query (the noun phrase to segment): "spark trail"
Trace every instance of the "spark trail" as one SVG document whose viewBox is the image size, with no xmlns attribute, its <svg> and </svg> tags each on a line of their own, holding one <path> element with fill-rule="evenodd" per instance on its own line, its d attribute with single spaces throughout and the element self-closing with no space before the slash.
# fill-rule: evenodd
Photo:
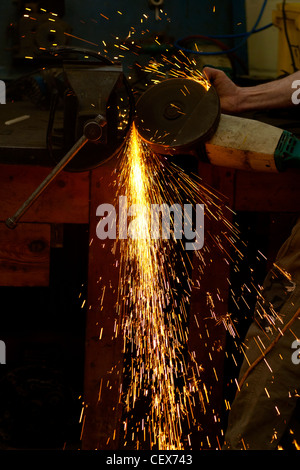
<svg viewBox="0 0 300 470">
<path fill-rule="evenodd" d="M 217 245 L 225 257 L 227 256 L 226 245 L 229 238 L 234 239 L 239 233 L 224 215 L 224 206 L 219 198 L 210 189 L 203 186 L 197 178 L 189 176 L 181 169 L 164 158 L 152 153 L 139 137 L 136 129 L 133 125 L 127 146 L 120 159 L 117 202 L 120 195 L 126 195 L 129 206 L 136 208 L 134 224 L 131 228 L 132 232 L 128 239 L 118 238 L 121 254 L 119 297 L 118 304 L 121 326 L 124 336 L 124 350 L 127 354 L 129 381 L 125 402 L 129 414 L 140 401 L 146 402 L 144 415 L 131 433 L 131 439 L 140 442 L 135 434 L 137 429 L 143 429 L 143 439 L 149 443 L 150 447 L 162 450 L 184 449 L 183 438 L 196 426 L 194 408 L 200 403 L 204 411 L 203 388 L 200 378 L 201 366 L 194 361 L 192 355 L 187 352 L 188 334 L 188 314 L 192 285 L 191 273 L 193 268 L 192 259 L 185 251 L 181 240 L 177 240 L 172 236 L 168 239 L 153 239 L 149 230 L 149 213 L 151 204 L 178 204 L 182 207 L 185 202 L 192 204 L 205 204 L 206 217 L 218 221 L 223 228 L 224 240 L 215 238 L 213 244 Z M 203 249 L 193 254 L 201 259 L 199 265 L 204 270 L 205 262 L 205 253 L 209 254 L 212 244 L 208 242 Z M 125 434 L 129 434 L 127 422 Z"/>
</svg>

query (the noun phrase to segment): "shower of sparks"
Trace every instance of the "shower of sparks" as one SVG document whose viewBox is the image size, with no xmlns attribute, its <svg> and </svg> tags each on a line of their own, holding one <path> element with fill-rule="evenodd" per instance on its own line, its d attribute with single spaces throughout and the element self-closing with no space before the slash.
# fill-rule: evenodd
<svg viewBox="0 0 300 470">
<path fill-rule="evenodd" d="M 121 195 L 126 195 L 128 207 L 136 207 L 135 219 L 130 225 L 132 238 L 118 240 L 121 250 L 120 278 L 118 307 L 121 326 L 124 336 L 124 349 L 129 377 L 129 384 L 125 399 L 128 415 L 134 409 L 139 401 L 145 402 L 145 413 L 139 423 L 134 422 L 135 430 L 129 430 L 127 420 L 124 427 L 125 436 L 138 442 L 137 429 L 143 430 L 143 439 L 151 446 L 161 450 L 184 449 L 184 440 L 198 424 L 195 417 L 195 407 L 201 406 L 205 413 L 204 395 L 206 386 L 201 383 L 201 368 L 194 359 L 193 354 L 187 353 L 188 335 L 188 306 L 193 285 L 191 274 L 193 266 L 191 257 L 185 251 L 181 240 L 177 240 L 171 235 L 170 239 L 151 239 L 149 217 L 151 204 L 196 204 L 205 204 L 205 216 L 219 222 L 223 228 L 223 237 L 214 237 L 213 246 L 217 245 L 225 258 L 228 254 L 226 246 L 229 240 L 234 246 L 234 239 L 238 234 L 236 228 L 226 219 L 222 202 L 211 190 L 203 186 L 196 178 L 188 176 L 185 172 L 165 159 L 154 154 L 142 142 L 134 126 L 121 159 L 117 171 L 119 175 L 117 202 Z M 203 249 L 193 254 L 200 259 L 199 267 L 204 271 L 206 262 L 205 255 L 209 255 L 211 243 L 208 241 Z M 228 328 L 232 328 L 229 314 L 224 320 L 217 317 L 211 300 L 210 309 L 213 318 L 222 322 Z"/>
<path fill-rule="evenodd" d="M 122 388 L 122 398 L 126 410 L 124 420 L 124 438 L 125 446 L 131 442 L 137 447 L 164 450 L 181 450 L 191 446 L 191 440 L 194 430 L 202 430 L 201 419 L 206 412 L 209 396 L 206 385 L 202 379 L 202 367 L 197 361 L 196 355 L 189 347 L 189 307 L 193 288 L 201 288 L 201 283 L 212 262 L 212 253 L 217 250 L 225 266 L 231 265 L 238 272 L 238 263 L 244 261 L 243 248 L 246 244 L 241 240 L 238 227 L 231 222 L 231 212 L 224 201 L 224 197 L 202 183 L 197 175 L 189 175 L 167 158 L 157 155 L 142 141 L 133 125 L 125 150 L 121 155 L 116 172 L 119 176 L 116 202 L 121 195 L 126 195 L 128 207 L 137 207 L 130 225 L 131 233 L 127 239 L 118 238 L 121 253 L 120 278 L 118 297 L 119 331 L 123 332 L 125 361 L 124 374 L 128 379 L 128 386 Z M 185 251 L 182 240 L 176 239 L 173 232 L 169 239 L 152 239 L 150 231 L 150 205 L 155 204 L 172 206 L 176 203 L 183 207 L 184 203 L 205 205 L 205 221 L 214 221 L 214 231 L 209 230 L 209 223 L 203 248 L 190 255 Z M 270 303 L 263 299 L 261 286 L 243 284 L 240 295 L 231 290 L 231 296 L 238 310 L 251 311 L 246 299 L 246 293 L 251 291 L 257 295 L 258 312 L 270 328 L 279 330 L 282 321 Z M 212 286 L 212 292 L 206 292 L 207 302 L 205 317 L 209 316 L 217 325 L 221 323 L 234 339 L 238 336 L 238 331 L 229 311 L 224 315 L 218 314 L 217 302 L 221 300 L 219 286 Z M 289 280 L 290 276 L 274 265 L 274 276 L 283 275 Z M 248 359 L 243 347 L 236 345 L 237 349 Z M 263 353 L 266 347 L 262 342 L 258 345 Z M 213 367 L 215 377 L 218 382 L 217 370 Z M 267 357 L 263 361 L 270 370 Z M 225 401 L 226 409 L 230 410 L 230 404 Z M 196 316 L 203 316 L 204 312 L 197 312 Z M 208 355 L 212 361 L 212 351 L 208 351 Z M 232 360 L 237 364 L 233 353 Z M 277 415 L 281 408 L 276 407 Z M 237 391 L 240 384 L 236 381 Z"/>
<path fill-rule="evenodd" d="M 167 249 L 160 241 L 151 239 L 147 216 L 145 212 L 137 214 L 136 223 L 137 239 L 130 239 L 124 243 L 122 253 L 125 272 L 121 279 L 125 285 L 120 285 L 120 294 L 125 300 L 126 311 L 124 317 L 124 339 L 130 343 L 131 361 L 130 370 L 131 378 L 126 400 L 126 404 L 129 410 L 142 395 L 149 396 L 150 408 L 148 419 L 144 419 L 144 426 L 150 426 L 151 446 L 156 446 L 160 449 L 182 449 L 181 437 L 182 431 L 181 410 L 184 405 L 177 398 L 175 378 L 184 372 L 179 368 L 178 359 L 182 354 L 182 327 L 172 308 L 170 313 L 165 313 L 166 307 L 172 304 L 172 295 L 171 286 L 163 264 L 167 261 L 165 253 Z M 144 150 L 134 127 L 133 127 L 121 174 L 127 189 L 127 196 L 129 205 L 139 204 L 148 209 L 157 197 L 159 203 L 159 196 L 153 190 L 153 177 L 149 170 Z M 185 389 L 189 384 L 184 384 Z"/>
</svg>

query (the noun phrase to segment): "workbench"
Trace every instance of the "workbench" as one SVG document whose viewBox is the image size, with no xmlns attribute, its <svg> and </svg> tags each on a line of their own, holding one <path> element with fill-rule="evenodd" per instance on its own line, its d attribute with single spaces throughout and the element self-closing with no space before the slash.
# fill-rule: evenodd
<svg viewBox="0 0 300 470">
<path fill-rule="evenodd" d="M 83 399 L 84 405 L 81 440 L 83 449 L 118 449 L 120 445 L 119 436 L 122 408 L 119 402 L 119 391 L 122 380 L 122 335 L 116 338 L 114 329 L 116 316 L 115 305 L 118 286 L 118 269 L 113 249 L 113 241 L 96 239 L 96 207 L 102 203 L 113 203 L 114 197 L 113 183 L 114 158 L 92 171 L 74 172 L 62 171 L 23 217 L 15 230 L 9 230 L 4 223 L 43 180 L 51 168 L 51 162 L 45 144 L 47 113 L 21 103 L 18 107 L 0 108 L 0 136 L 1 140 L 0 173 L 1 222 L 0 231 L 0 285 L 14 287 L 16 297 L 21 286 L 48 286 L 51 269 L 50 251 L 57 241 L 58 228 L 67 224 L 85 225 L 89 227 L 88 251 L 87 299 L 85 305 L 85 346 Z M 226 196 L 228 205 L 236 213 L 261 214 L 260 220 L 265 221 L 264 232 L 269 231 L 268 255 L 271 262 L 277 250 L 288 234 L 289 226 L 287 222 L 299 212 L 300 189 L 298 172 L 289 172 L 282 174 L 260 174 L 213 167 L 206 163 L 199 163 L 199 172 L 204 182 Z M 218 446 L 222 424 L 218 416 L 222 413 L 224 365 L 227 333 L 221 324 L 209 328 L 210 334 L 208 338 L 206 325 L 210 321 L 206 314 L 207 308 L 206 291 L 217 285 L 222 295 L 217 310 L 226 313 L 229 287 L 226 278 L 230 276 L 230 265 L 225 273 L 220 254 L 216 252 L 213 256 L 213 269 L 206 273 L 201 290 L 194 289 L 191 300 L 189 349 L 196 352 L 197 359 L 203 366 L 203 380 L 208 388 L 209 404 L 202 422 L 204 430 L 196 434 L 195 447 L 214 448 Z M 5 126 L 4 121 L 23 114 L 31 115 L 28 120 L 11 126 Z M 195 315 L 202 312 L 197 318 L 200 327 L 195 326 Z"/>
</svg>

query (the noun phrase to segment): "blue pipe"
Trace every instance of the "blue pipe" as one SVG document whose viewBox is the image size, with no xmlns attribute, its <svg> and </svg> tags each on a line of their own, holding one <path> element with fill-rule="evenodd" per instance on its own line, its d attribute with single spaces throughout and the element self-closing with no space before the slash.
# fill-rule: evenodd
<svg viewBox="0 0 300 470">
<path fill-rule="evenodd" d="M 230 38 L 228 39 L 241 37 L 245 38 L 236 46 L 230 49 L 222 51 L 212 52 L 206 52 L 196 51 L 182 47 L 179 43 L 185 38 L 180 39 L 175 42 L 174 47 L 186 53 L 190 53 L 194 54 L 211 56 L 212 55 L 217 55 L 228 54 L 234 52 L 246 43 L 249 37 L 253 34 L 257 33 L 266 29 L 274 25 L 271 23 L 263 27 L 256 29 L 258 25 L 261 20 L 263 14 L 268 0 L 264 0 L 263 4 L 257 19 L 254 25 L 250 31 L 245 33 L 234 34 L 228 35 L 206 35 L 207 38 L 213 39 Z"/>
</svg>

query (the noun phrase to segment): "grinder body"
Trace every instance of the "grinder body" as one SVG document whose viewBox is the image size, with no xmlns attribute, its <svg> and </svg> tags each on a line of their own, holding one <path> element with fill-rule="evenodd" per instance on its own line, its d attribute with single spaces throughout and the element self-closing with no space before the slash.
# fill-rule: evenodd
<svg viewBox="0 0 300 470">
<path fill-rule="evenodd" d="M 206 152 L 209 160 L 213 165 L 235 168 L 233 169 L 278 172 L 274 157 L 277 146 L 283 132 L 282 130 L 270 125 L 253 120 L 226 115 L 221 115 L 220 123 L 217 130 L 212 139 L 205 143 Z"/>
</svg>

